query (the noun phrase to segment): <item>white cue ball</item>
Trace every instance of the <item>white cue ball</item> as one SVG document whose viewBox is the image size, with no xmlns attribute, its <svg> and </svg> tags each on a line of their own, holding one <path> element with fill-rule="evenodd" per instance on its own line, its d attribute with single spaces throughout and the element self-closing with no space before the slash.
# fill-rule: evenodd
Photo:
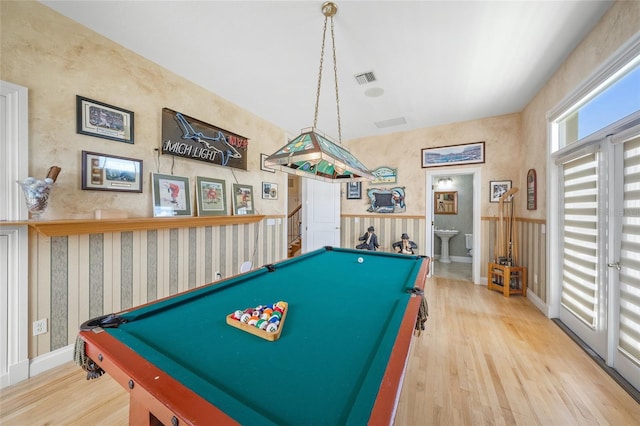
<svg viewBox="0 0 640 426">
<path fill-rule="evenodd" d="M 357 261 L 359 262 L 357 263 L 363 263 L 364 261 L 365 260 L 361 257 L 358 257 Z"/>
</svg>

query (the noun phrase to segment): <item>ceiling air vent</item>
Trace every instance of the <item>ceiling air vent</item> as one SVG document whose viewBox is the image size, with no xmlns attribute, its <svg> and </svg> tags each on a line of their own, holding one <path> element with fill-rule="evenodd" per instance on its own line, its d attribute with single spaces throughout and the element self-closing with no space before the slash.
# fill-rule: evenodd
<svg viewBox="0 0 640 426">
<path fill-rule="evenodd" d="M 373 82 L 377 80 L 373 72 L 366 72 L 359 74 L 355 75 L 355 78 L 359 85 L 362 85 L 367 84 Z"/>
<path fill-rule="evenodd" d="M 406 124 L 406 119 L 403 117 L 397 117 L 399 118 L 395 118 L 381 121 L 375 122 L 374 123 L 377 128 L 383 128 L 396 126 L 404 124 Z"/>
</svg>

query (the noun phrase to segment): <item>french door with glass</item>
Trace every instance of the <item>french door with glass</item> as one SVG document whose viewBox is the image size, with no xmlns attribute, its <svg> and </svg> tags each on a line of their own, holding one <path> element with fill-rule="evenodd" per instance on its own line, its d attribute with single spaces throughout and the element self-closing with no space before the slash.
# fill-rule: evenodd
<svg viewBox="0 0 640 426">
<path fill-rule="evenodd" d="M 608 364 L 623 375 L 631 384 L 640 390 L 640 125 L 607 137 L 588 147 L 566 156 L 560 162 L 560 200 L 559 276 L 562 282 L 559 318 Z"/>
</svg>

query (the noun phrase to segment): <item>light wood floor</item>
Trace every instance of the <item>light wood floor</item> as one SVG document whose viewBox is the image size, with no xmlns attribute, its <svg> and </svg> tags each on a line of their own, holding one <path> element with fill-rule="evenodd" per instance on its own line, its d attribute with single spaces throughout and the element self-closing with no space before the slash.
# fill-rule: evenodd
<svg viewBox="0 0 640 426">
<path fill-rule="evenodd" d="M 396 425 L 640 425 L 640 406 L 584 353 L 571 339 L 524 298 L 517 296 L 508 298 L 466 281 L 434 276 L 428 282 L 427 290 L 430 312 L 427 330 L 414 340 L 397 414 Z M 1 391 L 0 398 L 0 425 L 127 425 L 128 406 L 127 393 L 107 376 L 86 382 L 84 372 L 71 363 Z"/>
</svg>

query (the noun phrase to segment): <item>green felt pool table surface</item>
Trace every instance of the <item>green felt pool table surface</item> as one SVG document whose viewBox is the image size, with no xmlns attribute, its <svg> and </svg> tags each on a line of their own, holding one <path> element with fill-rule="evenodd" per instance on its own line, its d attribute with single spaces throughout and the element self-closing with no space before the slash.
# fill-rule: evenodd
<svg viewBox="0 0 640 426">
<path fill-rule="evenodd" d="M 324 248 L 276 264 L 274 272 L 265 267 L 119 314 L 128 321 L 115 328 L 104 329 L 109 335 L 179 383 L 241 424 L 366 424 L 370 418 L 401 327 L 412 295 L 409 291 L 419 284 L 424 285 L 425 259 L 421 257 L 335 248 Z M 228 325 L 225 320 L 227 315 L 239 309 L 274 303 L 281 300 L 288 303 L 287 317 L 278 340 L 269 341 Z M 408 321 L 415 323 L 415 315 Z"/>
</svg>

